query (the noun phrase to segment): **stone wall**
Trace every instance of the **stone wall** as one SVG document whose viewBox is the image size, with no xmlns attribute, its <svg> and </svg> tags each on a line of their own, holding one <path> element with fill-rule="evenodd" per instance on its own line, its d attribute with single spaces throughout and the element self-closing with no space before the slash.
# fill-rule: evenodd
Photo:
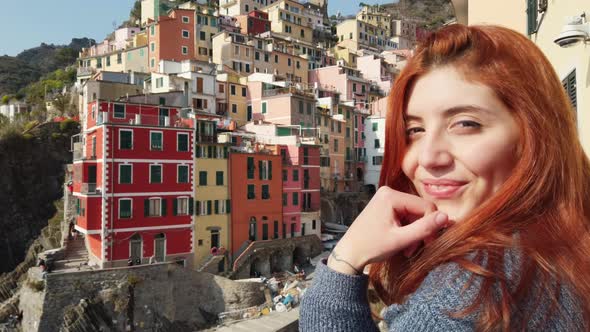
<svg viewBox="0 0 590 332">
<path fill-rule="evenodd" d="M 128 324 L 132 324 L 135 331 L 147 331 L 163 325 L 168 326 L 186 327 L 191 330 L 205 328 L 214 324 L 217 316 L 221 312 L 240 309 L 261 304 L 265 301 L 261 283 L 239 283 L 219 276 L 188 270 L 176 264 L 163 263 L 133 267 L 93 271 L 47 274 L 45 282 L 42 314 L 37 321 L 35 311 L 24 306 L 23 331 L 55 331 L 57 327 L 64 326 L 64 313 L 68 316 L 68 321 L 76 320 L 75 314 L 86 311 L 76 309 L 82 303 L 89 303 L 94 306 L 102 302 L 102 311 L 107 312 L 114 330 L 125 330 Z M 38 328 L 34 326 L 35 321 L 39 322 Z"/>
<path fill-rule="evenodd" d="M 321 220 L 324 222 L 341 223 L 345 225 L 350 225 L 362 211 L 368 203 L 371 198 L 369 194 L 365 192 L 335 193 L 331 193 L 323 192 L 321 199 Z"/>
</svg>

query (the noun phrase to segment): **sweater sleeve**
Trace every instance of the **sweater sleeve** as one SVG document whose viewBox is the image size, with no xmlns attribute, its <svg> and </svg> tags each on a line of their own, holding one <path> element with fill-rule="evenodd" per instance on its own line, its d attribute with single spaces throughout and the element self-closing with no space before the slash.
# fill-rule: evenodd
<svg viewBox="0 0 590 332">
<path fill-rule="evenodd" d="M 466 282 L 472 277 L 470 273 L 453 264 L 449 264 L 436 269 L 427 276 L 416 292 L 411 295 L 405 303 L 391 305 L 383 312 L 383 318 L 388 327 L 389 331 L 464 331 L 475 331 L 475 315 L 469 315 L 464 318 L 453 318 L 452 314 L 464 309 L 471 303 L 480 287 L 480 280 L 476 279 L 465 288 Z"/>
<path fill-rule="evenodd" d="M 345 275 L 328 268 L 324 262 L 319 262 L 316 268 L 312 286 L 306 290 L 302 300 L 299 327 L 300 331 L 378 331 L 377 327 L 372 319 L 367 296 L 368 276 L 358 276 Z"/>
</svg>

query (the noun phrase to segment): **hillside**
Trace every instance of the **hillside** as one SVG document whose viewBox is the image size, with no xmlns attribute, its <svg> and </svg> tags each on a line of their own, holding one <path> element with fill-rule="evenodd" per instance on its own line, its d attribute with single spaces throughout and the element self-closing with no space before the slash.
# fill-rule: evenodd
<svg viewBox="0 0 590 332">
<path fill-rule="evenodd" d="M 392 13 L 395 17 L 399 19 L 403 18 L 412 20 L 417 22 L 419 26 L 429 29 L 434 29 L 438 28 L 448 21 L 455 18 L 454 9 L 450 0 L 401 0 L 397 3 L 382 5 L 384 9 Z"/>
<path fill-rule="evenodd" d="M 15 57 L 7 56 L 0 57 L 0 96 L 19 93 L 23 95 L 22 89 L 31 83 L 36 81 L 42 76 L 61 68 L 64 68 L 74 63 L 80 50 L 84 47 L 95 44 L 94 39 L 82 38 L 74 38 L 69 45 L 53 45 L 42 43 L 40 46 L 23 51 Z"/>
</svg>

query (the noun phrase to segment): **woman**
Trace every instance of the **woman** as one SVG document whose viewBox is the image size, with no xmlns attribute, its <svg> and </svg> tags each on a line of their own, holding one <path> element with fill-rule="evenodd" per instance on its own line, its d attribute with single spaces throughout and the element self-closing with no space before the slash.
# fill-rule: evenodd
<svg viewBox="0 0 590 332">
<path fill-rule="evenodd" d="M 416 51 L 396 81 L 390 95 L 390 109 L 387 116 L 385 152 L 380 181 L 381 187 L 338 244 L 326 262 L 318 264 L 313 284 L 304 297 L 301 310 L 300 325 L 302 331 L 376 331 L 367 300 L 367 287 L 369 280 L 381 298 L 389 307 L 381 313 L 390 331 L 535 330 L 566 331 L 587 330 L 590 310 L 590 247 L 588 223 L 590 219 L 590 166 L 577 137 L 574 113 L 556 74 L 542 52 L 524 36 L 502 27 L 450 25 L 431 35 Z M 360 273 L 371 263 L 369 277 Z"/>
</svg>

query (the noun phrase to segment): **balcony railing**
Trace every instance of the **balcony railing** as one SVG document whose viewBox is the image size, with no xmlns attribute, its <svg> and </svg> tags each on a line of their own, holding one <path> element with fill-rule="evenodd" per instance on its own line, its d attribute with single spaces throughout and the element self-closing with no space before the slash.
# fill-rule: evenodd
<svg viewBox="0 0 590 332">
<path fill-rule="evenodd" d="M 96 73 L 96 69 L 92 67 L 79 67 L 77 70 L 77 75 L 80 76 L 89 76 L 95 73 Z"/>
<path fill-rule="evenodd" d="M 307 96 L 311 98 L 315 98 L 315 96 L 313 92 L 309 92 L 298 89 L 294 87 L 287 87 L 283 88 L 280 88 L 264 90 L 263 93 L 263 97 L 267 97 L 279 95 L 284 94 L 294 94 L 303 96 Z"/>
<path fill-rule="evenodd" d="M 196 142 L 199 143 L 217 143 L 217 136 L 215 135 L 197 135 L 196 138 Z"/>
<path fill-rule="evenodd" d="M 152 126 L 161 127 L 184 128 L 190 128 L 191 125 L 178 116 L 162 116 L 138 114 L 121 114 L 117 115 L 113 112 L 98 112 L 97 123 L 98 125 L 103 124 L 120 124 L 131 125 Z"/>
<path fill-rule="evenodd" d="M 97 184 L 95 183 L 82 183 L 81 189 L 81 193 L 84 194 L 95 194 L 100 193 L 100 191 L 97 187 Z"/>
</svg>

